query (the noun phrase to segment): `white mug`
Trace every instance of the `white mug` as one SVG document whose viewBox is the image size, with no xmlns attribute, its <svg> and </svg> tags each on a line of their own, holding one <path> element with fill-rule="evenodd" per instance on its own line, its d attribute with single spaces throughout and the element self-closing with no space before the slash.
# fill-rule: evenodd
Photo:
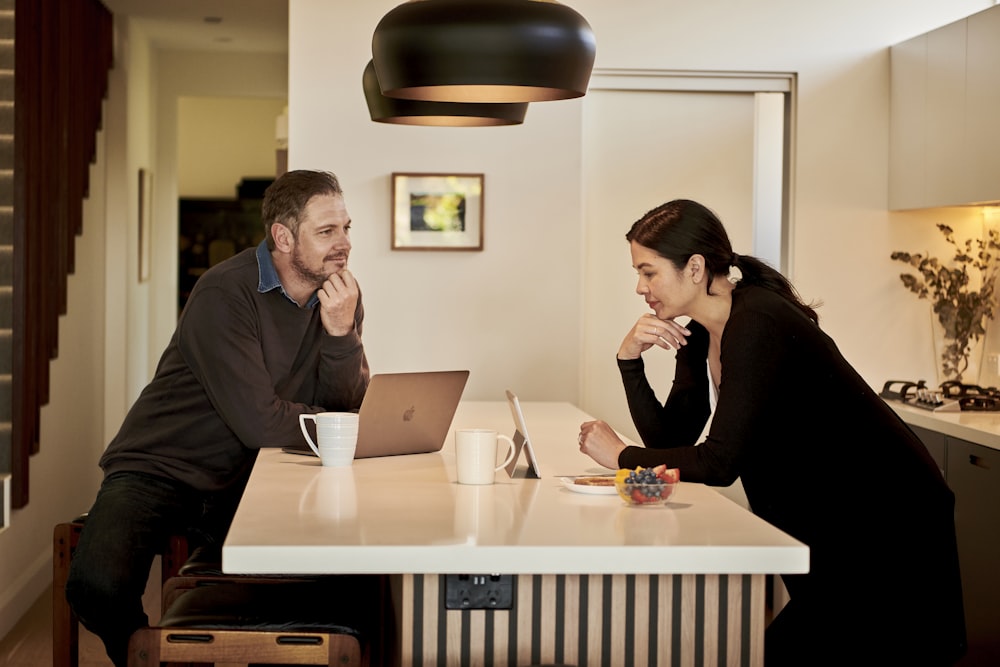
<svg viewBox="0 0 1000 667">
<path fill-rule="evenodd" d="M 515 447 L 512 439 L 494 430 L 484 429 L 460 429 L 455 432 L 457 476 L 459 484 L 493 484 L 496 472 L 510 463 L 515 453 Z M 496 465 L 497 451 L 499 439 L 508 442 L 509 450 L 503 463 Z"/>
<path fill-rule="evenodd" d="M 358 426 L 358 414 L 343 412 L 325 412 L 316 414 L 300 414 L 299 418 L 301 431 L 307 443 L 320 459 L 322 466 L 348 466 L 352 464 L 357 444 Z M 317 442 L 313 441 L 306 426 L 306 421 L 315 421 L 316 427 Z"/>
</svg>

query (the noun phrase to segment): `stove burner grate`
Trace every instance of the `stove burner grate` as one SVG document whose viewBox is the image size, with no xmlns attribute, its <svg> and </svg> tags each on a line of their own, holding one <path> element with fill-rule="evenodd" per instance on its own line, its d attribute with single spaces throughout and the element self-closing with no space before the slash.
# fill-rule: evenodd
<svg viewBox="0 0 1000 667">
<path fill-rule="evenodd" d="M 930 389 L 923 380 L 915 382 L 910 381 L 890 380 L 885 383 L 880 394 L 883 398 L 894 400 L 925 409 L 939 411 L 1000 411 L 1000 390 L 995 387 L 984 388 L 978 385 L 966 384 L 956 381 L 946 381 L 937 389 Z"/>
</svg>

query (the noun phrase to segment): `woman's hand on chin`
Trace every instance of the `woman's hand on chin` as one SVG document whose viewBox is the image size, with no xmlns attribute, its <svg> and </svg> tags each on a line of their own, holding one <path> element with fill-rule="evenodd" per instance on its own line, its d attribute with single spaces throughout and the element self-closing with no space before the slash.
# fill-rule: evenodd
<svg viewBox="0 0 1000 667">
<path fill-rule="evenodd" d="M 618 359 L 636 359 L 647 350 L 654 346 L 667 350 L 676 350 L 687 343 L 687 337 L 692 332 L 672 320 L 661 320 L 654 315 L 648 313 L 641 316 L 625 337 L 617 354 Z"/>
</svg>

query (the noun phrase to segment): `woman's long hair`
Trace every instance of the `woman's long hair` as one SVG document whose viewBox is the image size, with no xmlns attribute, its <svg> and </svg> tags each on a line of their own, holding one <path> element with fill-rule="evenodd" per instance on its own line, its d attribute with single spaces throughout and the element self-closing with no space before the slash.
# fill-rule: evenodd
<svg viewBox="0 0 1000 667">
<path fill-rule="evenodd" d="M 706 292 L 711 294 L 711 285 L 716 275 L 728 275 L 730 265 L 737 267 L 742 273 L 742 278 L 736 285 L 736 289 L 749 285 L 756 285 L 776 292 L 804 312 L 812 320 L 818 324 L 818 316 L 812 305 L 804 303 L 790 282 L 778 271 L 756 257 L 737 254 L 733 252 L 730 240 L 720 220 L 711 210 L 692 200 L 679 199 L 665 203 L 650 211 L 634 223 L 625 238 L 649 249 L 673 263 L 678 270 L 683 269 L 692 255 L 699 254 L 705 258 L 708 277 Z"/>
</svg>

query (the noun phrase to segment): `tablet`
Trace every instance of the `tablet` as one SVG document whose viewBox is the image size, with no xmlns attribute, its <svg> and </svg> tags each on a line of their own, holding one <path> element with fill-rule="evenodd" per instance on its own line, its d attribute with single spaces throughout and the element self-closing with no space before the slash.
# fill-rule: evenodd
<svg viewBox="0 0 1000 667">
<path fill-rule="evenodd" d="M 515 431 L 512 437 L 515 449 L 514 455 L 505 468 L 507 472 L 512 478 L 516 476 L 541 479 L 540 471 L 517 395 L 507 389 L 506 395 L 510 408 L 515 427 Z M 522 475 L 518 473 L 517 466 L 522 450 L 525 454 L 527 466 Z"/>
</svg>

